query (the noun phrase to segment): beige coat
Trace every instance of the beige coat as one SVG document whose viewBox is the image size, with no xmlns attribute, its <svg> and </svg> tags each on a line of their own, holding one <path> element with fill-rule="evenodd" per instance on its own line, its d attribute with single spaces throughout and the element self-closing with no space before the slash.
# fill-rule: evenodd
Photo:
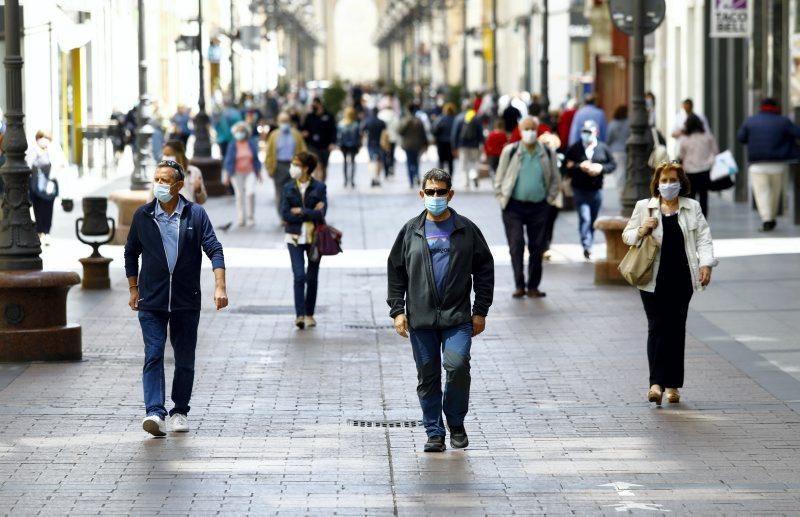
<svg viewBox="0 0 800 517">
<path fill-rule="evenodd" d="M 267 142 L 265 165 L 269 176 L 272 177 L 275 175 L 277 168 L 277 139 L 281 129 L 274 129 L 269 135 Z M 291 134 L 295 143 L 295 155 L 300 152 L 307 151 L 306 145 L 301 133 L 293 127 L 291 129 Z"/>
<path fill-rule="evenodd" d="M 524 144 L 520 142 L 506 146 L 501 153 L 494 180 L 495 196 L 503 210 L 505 209 L 512 195 L 521 167 L 521 150 L 517 149 L 513 156 L 509 159 L 512 149 Z M 541 143 L 537 142 L 540 147 L 540 158 L 547 195 L 546 199 L 548 203 L 554 204 L 559 193 L 561 178 L 557 163 L 557 159 L 553 151 Z"/>
<path fill-rule="evenodd" d="M 705 288 L 700 284 L 699 275 L 699 268 L 703 266 L 714 267 L 718 264 L 713 251 L 713 244 L 709 227 L 698 202 L 689 198 L 679 197 L 679 205 L 678 222 L 683 234 L 686 253 L 689 265 L 693 287 L 695 291 L 701 291 Z M 659 198 L 653 198 L 637 201 L 633 213 L 622 234 L 623 241 L 630 246 L 639 245 L 642 239 L 637 232 L 648 217 L 658 217 L 660 223 L 651 233 L 659 245 L 659 249 L 654 263 L 652 280 L 647 284 L 638 288 L 645 291 L 654 293 L 660 261 L 660 247 L 663 241 L 663 224 Z"/>
</svg>

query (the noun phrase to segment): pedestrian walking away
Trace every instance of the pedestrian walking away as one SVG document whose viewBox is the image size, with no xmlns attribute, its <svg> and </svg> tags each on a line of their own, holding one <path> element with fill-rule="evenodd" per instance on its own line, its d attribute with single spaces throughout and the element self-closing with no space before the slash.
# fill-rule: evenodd
<svg viewBox="0 0 800 517">
<path fill-rule="evenodd" d="M 484 149 L 487 159 L 490 175 L 494 176 L 496 172 L 502 150 L 509 142 L 509 138 L 505 128 L 505 124 L 501 118 L 495 121 L 494 130 L 489 133 L 484 144 Z"/>
<path fill-rule="evenodd" d="M 608 127 L 608 137 L 606 143 L 617 165 L 615 179 L 616 186 L 620 188 L 624 188 L 626 179 L 627 154 L 627 141 L 630 135 L 630 124 L 628 118 L 628 107 L 625 105 L 619 105 L 614 113 L 613 118 Z"/>
<path fill-rule="evenodd" d="M 200 204 L 204 204 L 207 199 L 207 193 L 201 170 L 197 167 L 193 165 L 189 165 L 185 152 L 185 148 L 183 144 L 180 140 L 170 140 L 164 146 L 162 152 L 162 161 L 175 161 L 181 166 L 185 174 L 184 185 L 179 193 L 189 201 Z"/>
<path fill-rule="evenodd" d="M 800 127 L 785 116 L 781 115 L 780 105 L 774 98 L 766 98 L 761 103 L 759 112 L 745 120 L 737 133 L 737 140 L 747 146 L 748 156 L 748 172 L 757 209 L 762 221 L 761 231 L 772 231 L 777 223 L 776 219 L 780 205 L 790 161 L 797 160 L 800 155 L 800 149 L 795 142 L 800 136 Z"/>
<path fill-rule="evenodd" d="M 355 159 L 361 147 L 362 135 L 356 111 L 353 107 L 347 107 L 344 111 L 342 120 L 339 124 L 337 132 L 337 139 L 338 145 L 342 152 L 344 160 L 344 187 L 350 186 L 351 188 L 355 188 L 355 180 L 356 164 Z"/>
<path fill-rule="evenodd" d="M 311 110 L 306 116 L 301 127 L 301 132 L 306 142 L 309 151 L 316 155 L 318 162 L 317 178 L 324 182 L 327 180 L 327 170 L 330 153 L 335 149 L 337 137 L 337 126 L 335 117 L 326 110 L 319 97 L 315 97 L 312 101 L 311 106 Z"/>
<path fill-rule="evenodd" d="M 465 111 L 457 116 L 454 122 L 451 139 L 453 149 L 459 159 L 460 168 L 464 176 L 464 187 L 467 191 L 473 186 L 477 189 L 479 174 L 478 170 L 480 159 L 481 146 L 484 140 L 481 120 L 474 109 L 465 101 Z"/>
<path fill-rule="evenodd" d="M 706 130 L 702 121 L 697 115 L 692 113 L 686 119 L 685 125 L 678 139 L 679 152 L 678 154 L 683 168 L 686 172 L 690 181 L 690 197 L 698 199 L 704 216 L 708 219 L 708 194 L 710 186 L 710 171 L 719 152 L 716 141 L 711 132 Z"/>
<path fill-rule="evenodd" d="M 586 96 L 584 105 L 576 111 L 571 121 L 567 146 L 571 146 L 581 141 L 581 132 L 585 126 L 586 122 L 591 121 L 597 126 L 597 139 L 602 142 L 606 142 L 607 123 L 605 113 L 597 104 L 597 99 L 594 93 Z"/>
<path fill-rule="evenodd" d="M 378 110 L 376 108 L 368 110 L 364 120 L 361 125 L 361 130 L 366 136 L 369 161 L 369 171 L 371 178 L 371 187 L 377 187 L 381 185 L 381 168 L 383 160 L 381 147 L 380 143 L 381 137 L 386 129 L 386 124 L 377 116 Z"/>
<path fill-rule="evenodd" d="M 594 234 L 594 225 L 602 204 L 602 198 L 603 176 L 612 172 L 616 169 L 617 165 L 610 150 L 604 143 L 599 141 L 597 124 L 591 120 L 586 120 L 580 133 L 580 140 L 568 148 L 565 154 L 564 163 L 566 174 L 571 180 L 575 206 L 578 213 L 579 235 L 585 259 L 590 260 Z"/>
<path fill-rule="evenodd" d="M 689 304 L 694 292 L 703 290 L 710 283 L 712 270 L 718 263 L 714 256 L 712 240 L 709 227 L 698 202 L 687 197 L 690 187 L 690 180 L 681 165 L 674 163 L 663 163 L 657 167 L 650 184 L 651 198 L 638 201 L 632 215 L 623 232 L 623 241 L 630 246 L 638 246 L 646 235 L 652 235 L 658 244 L 658 251 L 652 266 L 652 278 L 647 284 L 638 286 L 648 322 L 647 352 L 649 367 L 649 383 L 648 400 L 660 406 L 665 393 L 670 403 L 679 403 L 680 391 L 684 384 L 684 364 L 686 325 Z"/>
<path fill-rule="evenodd" d="M 255 206 L 255 190 L 256 182 L 261 182 L 261 163 L 258 157 L 258 145 L 256 137 L 251 137 L 249 127 L 246 122 L 239 122 L 233 128 L 234 140 L 229 143 L 223 162 L 224 178 L 224 184 L 233 186 L 237 215 L 237 226 L 253 226 L 255 222 L 254 212 Z"/>
<path fill-rule="evenodd" d="M 324 222 L 327 209 L 326 184 L 311 177 L 318 163 L 313 154 L 302 152 L 295 156 L 290 167 L 291 181 L 285 185 L 281 198 L 281 215 L 284 223 L 285 237 L 291 261 L 294 280 L 294 299 L 296 314 L 295 326 L 300 330 L 317 326 L 314 317 L 317 296 L 318 276 L 321 258 L 315 246 L 315 227 Z"/>
<path fill-rule="evenodd" d="M 275 204 L 277 212 L 280 218 L 280 201 L 284 186 L 291 181 L 289 170 L 291 162 L 296 154 L 308 150 L 301 133 L 296 128 L 292 127 L 290 113 L 283 111 L 278 116 L 278 129 L 271 132 L 267 141 L 267 148 L 265 160 L 265 165 L 268 173 L 273 180 L 275 192 Z"/>
<path fill-rule="evenodd" d="M 432 135 L 435 139 L 437 150 L 439 168 L 446 170 L 452 177 L 453 169 L 452 127 L 454 122 L 456 111 L 456 106 L 452 103 L 446 103 L 443 107 L 441 116 L 437 119 L 432 128 Z"/>
<path fill-rule="evenodd" d="M 506 146 L 502 151 L 494 179 L 495 196 L 500 204 L 503 222 L 510 253 L 515 286 L 512 296 L 517 299 L 527 295 L 536 299 L 547 295 L 539 289 L 542 276 L 542 261 L 546 243 L 547 224 L 551 206 L 559 196 L 561 175 L 558 169 L 557 158 L 554 151 L 537 140 L 538 119 L 527 115 L 520 121 L 521 142 Z M 524 252 L 526 234 L 529 253 L 528 275 L 527 284 L 524 272 Z"/>
<path fill-rule="evenodd" d="M 405 152 L 407 161 L 406 163 L 410 188 L 414 188 L 420 184 L 419 173 L 419 169 L 420 155 L 427 149 L 428 145 L 427 133 L 424 124 L 415 114 L 418 110 L 417 106 L 413 103 L 408 106 L 408 114 L 402 119 L 398 128 L 398 133 L 401 139 L 400 146 Z"/>
<path fill-rule="evenodd" d="M 400 141 L 400 137 L 398 133 L 399 124 L 400 120 L 398 115 L 398 111 L 395 110 L 392 104 L 394 97 L 390 96 L 385 96 L 379 104 L 383 106 L 379 110 L 378 117 L 387 125 L 385 136 L 381 137 L 384 142 L 383 148 L 384 170 L 385 178 L 394 175 L 396 145 Z"/>
<path fill-rule="evenodd" d="M 417 391 L 423 415 L 423 421 L 428 439 L 424 447 L 424 452 L 444 452 L 446 431 L 442 419 L 443 412 L 450 432 L 450 443 L 453 448 L 467 448 L 469 441 L 463 422 L 468 412 L 470 385 L 470 351 L 472 339 L 485 330 L 485 320 L 492 302 L 494 285 L 494 264 L 490 250 L 481 232 L 474 223 L 448 206 L 454 195 L 450 174 L 440 169 L 432 169 L 425 174 L 419 195 L 424 202 L 425 210 L 403 226 L 391 250 L 388 260 L 388 302 L 396 333 L 410 340 L 418 375 Z M 443 366 L 446 372 L 445 388 L 442 392 L 441 372 Z M 471 294 L 474 289 L 474 302 L 470 308 Z"/>
<path fill-rule="evenodd" d="M 169 413 L 171 431 L 184 432 L 189 430 L 188 418 L 195 370 L 195 353 L 201 305 L 200 275 L 202 250 L 210 259 L 215 279 L 214 303 L 218 311 L 228 305 L 223 249 L 217 239 L 205 209 L 179 195 L 184 183 L 184 171 L 176 161 L 161 161 L 156 168 L 153 183 L 154 200 L 140 207 L 134 214 L 124 251 L 125 269 L 129 287 L 129 307 L 137 311 L 144 342 L 144 365 L 142 377 L 146 415 L 142 428 L 153 436 L 166 436 L 164 352 L 168 334 L 174 353 L 175 364 L 171 396 L 174 406 Z"/>
</svg>

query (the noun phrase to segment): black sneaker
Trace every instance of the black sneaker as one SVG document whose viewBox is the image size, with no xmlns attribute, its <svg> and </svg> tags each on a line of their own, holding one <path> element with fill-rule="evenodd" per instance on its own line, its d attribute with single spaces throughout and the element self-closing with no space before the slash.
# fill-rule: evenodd
<svg viewBox="0 0 800 517">
<path fill-rule="evenodd" d="M 468 436 L 463 425 L 461 426 L 450 426 L 450 442 L 452 447 L 456 449 L 466 448 L 469 444 Z"/>
<path fill-rule="evenodd" d="M 435 436 L 429 437 L 424 447 L 424 452 L 444 452 L 446 448 L 444 436 Z"/>
</svg>

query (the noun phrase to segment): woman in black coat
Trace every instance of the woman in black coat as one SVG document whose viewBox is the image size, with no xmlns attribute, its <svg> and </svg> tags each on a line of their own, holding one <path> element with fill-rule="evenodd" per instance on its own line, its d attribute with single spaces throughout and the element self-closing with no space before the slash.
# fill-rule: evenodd
<svg viewBox="0 0 800 517">
<path fill-rule="evenodd" d="M 612 172 L 616 169 L 617 165 L 608 146 L 598 140 L 598 127 L 594 121 L 586 121 L 580 132 L 581 139 L 568 148 L 565 154 L 564 165 L 567 174 L 571 179 L 575 205 L 579 220 L 579 232 L 585 258 L 590 260 L 594 234 L 593 226 L 602 204 L 602 198 L 603 176 Z"/>
<path fill-rule="evenodd" d="M 317 288 L 320 259 L 315 247 L 315 230 L 317 225 L 324 222 L 327 205 L 326 185 L 311 176 L 317 165 L 317 160 L 313 154 L 306 152 L 300 152 L 293 159 L 290 166 L 290 180 L 283 189 L 280 204 L 280 212 L 285 226 L 285 241 L 289 250 L 294 278 L 294 297 L 296 312 L 295 326 L 299 329 L 317 326 L 314 317 L 317 294 Z M 309 264 L 306 269 L 306 258 Z"/>
</svg>

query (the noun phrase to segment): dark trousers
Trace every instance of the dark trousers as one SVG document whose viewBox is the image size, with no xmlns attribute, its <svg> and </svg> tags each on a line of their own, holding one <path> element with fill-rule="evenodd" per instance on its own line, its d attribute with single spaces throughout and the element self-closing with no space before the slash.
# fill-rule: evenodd
<svg viewBox="0 0 800 517">
<path fill-rule="evenodd" d="M 500 157 L 498 156 L 487 156 L 487 164 L 491 175 L 494 176 L 495 173 L 499 164 L 499 161 Z"/>
<path fill-rule="evenodd" d="M 553 205 L 548 205 L 548 211 L 545 234 L 544 250 L 546 251 L 550 249 L 550 246 L 552 242 L 555 222 L 559 213 L 559 208 Z"/>
<path fill-rule="evenodd" d="M 51 229 L 53 216 L 54 205 L 55 199 L 48 200 L 32 195 L 31 198 L 31 202 L 33 209 L 35 221 L 35 226 L 37 233 L 49 234 Z"/>
<path fill-rule="evenodd" d="M 648 321 L 648 329 L 647 350 L 649 366 L 649 379 L 650 385 L 657 384 L 664 388 L 682 388 L 684 381 L 684 365 L 686 325 L 689 304 L 693 293 L 691 286 L 677 290 L 674 286 L 670 289 L 658 289 L 653 293 L 640 290 L 640 294 Z"/>
<path fill-rule="evenodd" d="M 438 158 L 438 165 L 440 169 L 445 169 L 452 177 L 453 171 L 453 167 L 454 161 L 452 149 L 450 142 L 438 142 L 436 143 Z"/>
<path fill-rule="evenodd" d="M 327 170 L 329 161 L 330 151 L 326 148 L 321 148 L 310 146 L 309 148 L 310 152 L 314 154 L 318 158 L 319 180 L 325 182 L 327 178 Z"/>
<path fill-rule="evenodd" d="M 602 191 L 598 190 L 594 191 L 590 190 L 585 190 L 573 187 L 574 199 L 576 210 L 578 214 L 579 233 L 581 242 L 583 249 L 591 251 L 594 235 L 594 229 L 593 225 L 597 218 L 602 202 Z"/>
<path fill-rule="evenodd" d="M 708 194 L 711 181 L 710 180 L 710 170 L 700 172 L 687 174 L 691 185 L 691 197 L 694 199 L 698 199 L 700 204 L 703 215 L 707 218 L 708 216 Z"/>
<path fill-rule="evenodd" d="M 276 209 L 280 217 L 280 202 L 284 186 L 291 180 L 289 170 L 291 163 L 290 161 L 278 161 L 276 165 L 276 171 L 273 177 L 275 192 Z"/>
<path fill-rule="evenodd" d="M 355 187 L 354 180 L 356 168 L 355 158 L 358 152 L 357 148 L 345 147 L 341 149 L 344 157 L 344 186 L 350 185 Z"/>
<path fill-rule="evenodd" d="M 394 173 L 395 158 L 394 155 L 396 147 L 396 143 L 390 143 L 390 150 L 384 150 L 382 154 L 385 176 L 388 177 Z"/>
<path fill-rule="evenodd" d="M 524 202 L 511 199 L 502 213 L 502 217 L 510 253 L 516 289 L 525 289 L 526 285 L 523 271 L 525 240 L 525 233 L 527 233 L 527 241 L 529 253 L 528 278 L 527 288 L 531 290 L 538 289 L 542 275 L 542 258 L 544 251 L 548 205 L 547 201 L 535 202 Z"/>
<path fill-rule="evenodd" d="M 472 326 L 470 322 L 455 327 L 438 330 L 411 330 L 409 334 L 418 374 L 417 392 L 423 414 L 423 422 L 428 437 L 437 436 L 445 436 L 446 432 L 442 420 L 443 411 L 450 427 L 461 426 L 468 411 L 469 396 L 471 380 L 470 371 L 470 357 Z M 441 376 L 442 365 L 446 373 L 445 389 L 443 395 Z"/>
<path fill-rule="evenodd" d="M 320 260 L 312 261 L 309 254 L 311 246 L 307 244 L 299 245 L 287 244 L 290 256 L 294 280 L 294 298 L 296 313 L 297 317 L 314 315 L 317 295 L 318 281 L 318 276 L 320 264 Z M 308 266 L 306 269 L 305 258 L 308 257 Z"/>
<path fill-rule="evenodd" d="M 195 353 L 200 311 L 149 311 L 139 310 L 138 317 L 143 334 L 145 359 L 142 378 L 145 404 L 147 416 L 156 415 L 162 418 L 166 418 L 165 399 L 164 354 L 168 328 L 170 341 L 173 347 L 175 367 L 173 377 L 171 397 L 175 407 L 168 414 L 180 413 L 186 415 L 190 409 L 189 403 L 191 397 L 194 377 Z"/>
<path fill-rule="evenodd" d="M 407 169 L 409 181 L 412 188 L 416 186 L 419 182 L 419 168 L 420 152 L 416 150 L 405 150 L 406 155 L 407 159 Z"/>
</svg>

